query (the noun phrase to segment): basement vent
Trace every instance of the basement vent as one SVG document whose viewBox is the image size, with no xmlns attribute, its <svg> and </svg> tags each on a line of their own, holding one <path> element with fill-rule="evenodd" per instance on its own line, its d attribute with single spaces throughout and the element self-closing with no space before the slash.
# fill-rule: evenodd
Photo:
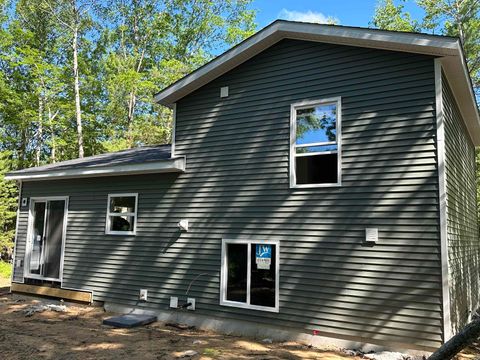
<svg viewBox="0 0 480 360">
<path fill-rule="evenodd" d="M 228 97 L 229 95 L 229 87 L 227 86 L 225 87 L 221 87 L 220 92 L 220 96 L 221 98 Z"/>
<path fill-rule="evenodd" d="M 365 241 L 368 243 L 377 243 L 378 241 L 378 228 L 366 228 L 365 231 L 365 236 L 366 234 Z"/>
</svg>

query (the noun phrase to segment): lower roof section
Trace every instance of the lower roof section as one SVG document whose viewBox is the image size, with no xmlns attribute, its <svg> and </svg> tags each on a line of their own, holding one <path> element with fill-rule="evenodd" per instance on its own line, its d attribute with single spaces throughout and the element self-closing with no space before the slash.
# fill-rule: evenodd
<svg viewBox="0 0 480 360">
<path fill-rule="evenodd" d="M 79 159 L 70 160 L 48 165 L 24 169 L 7 173 L 5 177 L 6 180 L 37 181 L 43 180 L 77 178 L 129 175 L 152 173 L 184 172 L 186 163 L 185 157 L 171 157 L 171 145 L 161 145 L 157 146 L 149 146 L 92 156 Z"/>
</svg>

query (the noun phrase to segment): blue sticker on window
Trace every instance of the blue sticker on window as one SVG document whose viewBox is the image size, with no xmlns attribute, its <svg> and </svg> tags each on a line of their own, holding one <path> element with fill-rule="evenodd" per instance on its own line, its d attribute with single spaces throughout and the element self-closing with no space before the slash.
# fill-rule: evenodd
<svg viewBox="0 0 480 360">
<path fill-rule="evenodd" d="M 256 260 L 257 268 L 260 269 L 268 270 L 270 269 L 272 253 L 272 246 L 270 245 L 266 245 L 256 244 Z"/>
<path fill-rule="evenodd" d="M 256 257 L 259 258 L 269 258 L 271 259 L 272 250 L 271 245 L 263 245 L 257 244 L 256 247 Z"/>
</svg>

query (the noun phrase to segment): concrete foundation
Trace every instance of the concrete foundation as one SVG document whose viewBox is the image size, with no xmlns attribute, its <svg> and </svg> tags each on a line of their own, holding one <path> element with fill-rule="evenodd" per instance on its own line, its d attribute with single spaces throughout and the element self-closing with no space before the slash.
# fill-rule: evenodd
<svg viewBox="0 0 480 360">
<path fill-rule="evenodd" d="M 435 349 L 427 350 L 421 350 L 409 349 L 407 344 L 373 344 L 354 339 L 350 340 L 335 338 L 333 334 L 330 336 L 307 334 L 294 329 L 282 328 L 233 319 L 215 318 L 184 310 L 173 310 L 169 311 L 161 310 L 150 310 L 142 309 L 111 303 L 105 303 L 104 307 L 106 311 L 118 313 L 148 314 L 157 316 L 158 320 L 164 322 L 169 322 L 186 324 L 204 330 L 209 330 L 229 335 L 233 335 L 249 337 L 258 340 L 262 340 L 268 338 L 274 341 L 294 341 L 305 344 L 324 349 L 353 349 L 368 352 L 395 351 L 417 356 L 429 355 Z"/>
</svg>

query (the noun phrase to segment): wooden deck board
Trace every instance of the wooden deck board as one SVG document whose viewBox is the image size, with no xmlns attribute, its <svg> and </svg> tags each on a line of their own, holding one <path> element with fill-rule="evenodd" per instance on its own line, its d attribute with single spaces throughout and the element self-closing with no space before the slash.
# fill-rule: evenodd
<svg viewBox="0 0 480 360">
<path fill-rule="evenodd" d="M 92 300 L 92 295 L 90 292 L 70 290 L 58 288 L 45 287 L 45 286 L 30 285 L 18 283 L 11 283 L 11 291 L 14 292 L 30 294 L 46 296 L 81 302 L 91 303 L 93 299 Z"/>
</svg>

